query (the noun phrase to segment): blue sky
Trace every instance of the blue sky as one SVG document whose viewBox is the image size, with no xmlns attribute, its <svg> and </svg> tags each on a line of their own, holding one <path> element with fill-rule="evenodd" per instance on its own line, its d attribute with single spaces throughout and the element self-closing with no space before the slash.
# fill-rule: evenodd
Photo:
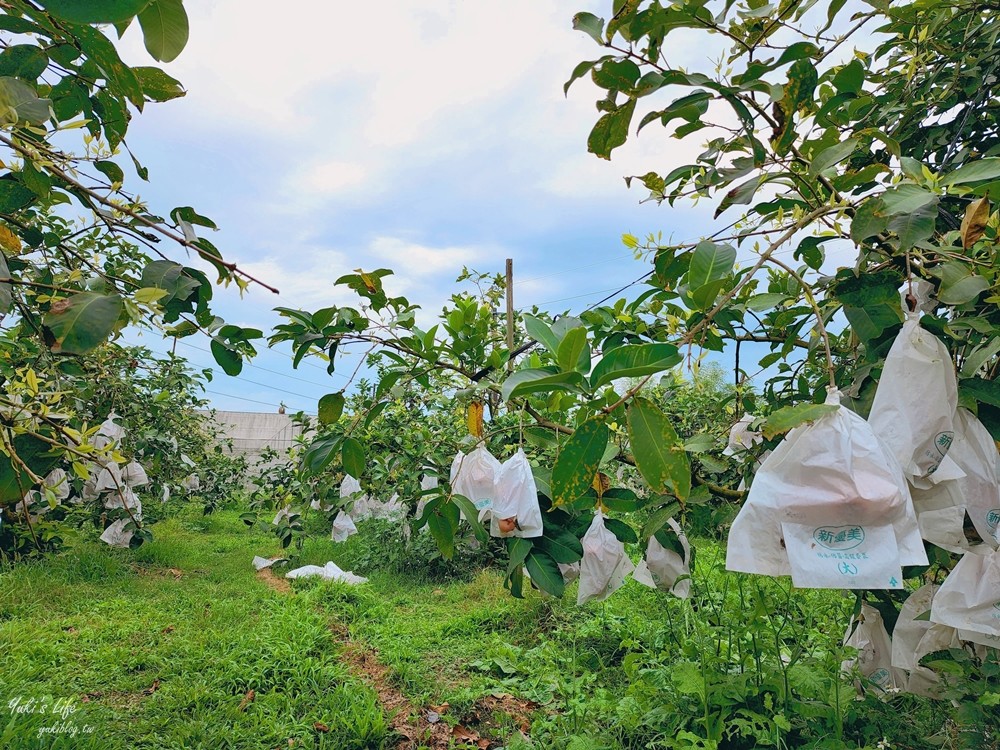
<svg viewBox="0 0 1000 750">
<path fill-rule="evenodd" d="M 562 85 L 577 62 L 598 56 L 592 40 L 570 27 L 574 12 L 587 9 L 606 15 L 605 5 L 537 0 L 480 1 L 384 0 L 373 20 L 371 7 L 356 3 L 297 2 L 294 25 L 262 0 L 215 0 L 188 3 L 192 35 L 186 51 L 165 69 L 185 84 L 187 97 L 149 108 L 132 122 L 129 145 L 150 171 L 150 183 L 128 182 L 162 216 L 174 205 L 191 205 L 220 225 L 209 237 L 229 259 L 282 290 L 277 296 L 255 286 L 241 301 L 233 289 L 216 293 L 218 313 L 229 321 L 268 330 L 279 321 L 274 306 L 315 308 L 352 302 L 332 281 L 355 268 L 390 267 L 397 272 L 387 286 L 437 313 L 464 264 L 481 271 L 501 272 L 507 257 L 515 259 L 515 305 L 579 310 L 647 271 L 620 242 L 621 233 L 660 232 L 679 241 L 710 233 L 710 207 L 639 205 L 643 189 L 628 191 L 621 177 L 653 170 L 663 173 L 692 158 L 704 139 L 680 143 L 652 127 L 605 162 L 586 152 L 587 135 L 596 118 L 597 89 L 583 79 L 564 97 Z M 292 410 L 314 411 L 317 398 L 342 386 L 343 377 L 328 377 L 318 360 L 293 371 L 287 349 L 266 350 L 236 379 L 219 372 L 208 388 L 213 406 L 224 410 L 273 411 L 281 401 Z M 703 65 L 719 51 L 681 43 L 671 53 L 674 65 Z M 213 365 L 205 340 L 191 337 L 176 348 L 198 368 Z M 123 56 L 132 64 L 150 64 L 135 28 L 121 42 Z M 140 342 L 160 352 L 170 345 L 146 334 Z"/>
</svg>

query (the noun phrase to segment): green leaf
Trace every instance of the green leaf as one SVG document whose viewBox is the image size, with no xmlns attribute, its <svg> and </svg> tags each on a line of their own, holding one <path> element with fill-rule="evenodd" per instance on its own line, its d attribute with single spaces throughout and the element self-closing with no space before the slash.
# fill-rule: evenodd
<svg viewBox="0 0 1000 750">
<path fill-rule="evenodd" d="M 302 460 L 303 466 L 308 473 L 315 475 L 321 472 L 332 463 L 339 453 L 340 446 L 343 439 L 340 435 L 315 440 L 303 455 Z"/>
<path fill-rule="evenodd" d="M 895 216 L 889 222 L 887 228 L 898 235 L 900 243 L 899 250 L 906 250 L 913 247 L 917 243 L 930 238 L 934 231 L 938 210 L 936 201 L 919 207 L 911 212 Z"/>
<path fill-rule="evenodd" d="M 843 304 L 844 313 L 853 330 L 862 342 L 867 342 L 882 335 L 884 331 L 899 324 L 903 319 L 901 303 L 897 289 L 902 280 L 895 273 L 877 273 L 858 276 L 851 274 L 839 279 L 834 290 L 834 296 Z"/>
<path fill-rule="evenodd" d="M 551 327 L 546 323 L 540 319 L 532 315 L 524 314 L 523 319 L 526 331 L 531 338 L 545 346 L 554 356 L 558 352 L 559 339 L 552 331 Z"/>
<path fill-rule="evenodd" d="M 506 539 L 508 555 L 508 565 L 507 569 L 508 573 L 517 568 L 520 568 L 524 563 L 528 555 L 533 550 L 533 544 L 531 540 L 517 537 L 512 537 Z"/>
<path fill-rule="evenodd" d="M 884 231 L 887 227 L 888 220 L 885 214 L 885 208 L 880 198 L 868 198 L 857 209 L 851 223 L 850 236 L 855 243 L 859 243 Z"/>
<path fill-rule="evenodd" d="M 326 425 L 336 423 L 342 416 L 345 404 L 345 398 L 342 390 L 338 392 L 325 395 L 318 401 L 318 419 L 321 425 Z"/>
<path fill-rule="evenodd" d="M 0 122 L 11 124 L 26 123 L 40 125 L 47 121 L 51 114 L 51 101 L 47 99 L 40 99 L 35 90 L 31 86 L 16 78 L 8 77 L 0 77 Z"/>
<path fill-rule="evenodd" d="M 587 331 L 583 326 L 570 329 L 563 338 L 557 350 L 557 361 L 561 371 L 570 372 L 581 368 L 584 352 L 587 347 Z M 589 352 L 587 359 L 587 370 L 589 370 Z"/>
<path fill-rule="evenodd" d="M 34 202 L 37 196 L 29 189 L 20 183 L 13 179 L 0 179 L 0 213 L 7 214 L 12 214 Z"/>
<path fill-rule="evenodd" d="M 428 518 L 428 526 L 431 534 L 438 546 L 443 558 L 450 561 L 455 551 L 455 534 L 460 521 L 460 512 L 458 506 L 453 503 L 448 502 L 440 504 Z"/>
<path fill-rule="evenodd" d="M 552 470 L 551 487 L 553 495 L 552 499 L 555 506 L 571 503 L 586 493 L 591 486 L 609 438 L 609 430 L 603 419 L 592 417 L 582 424 L 563 446 Z"/>
<path fill-rule="evenodd" d="M 504 381 L 501 387 L 501 394 L 504 400 L 508 401 L 512 398 L 538 392 L 547 392 L 555 390 L 571 392 L 580 392 L 586 378 L 580 373 L 575 371 L 571 372 L 555 373 L 547 369 L 529 369 L 517 371 Z"/>
<path fill-rule="evenodd" d="M 0 318 L 9 312 L 12 302 L 12 285 L 9 283 L 0 283 Z M 5 255 L 0 251 L 0 278 L 12 278 Z"/>
<path fill-rule="evenodd" d="M 948 261 L 929 270 L 930 274 L 941 280 L 937 296 L 941 303 L 949 305 L 963 305 L 976 299 L 979 295 L 990 287 L 989 282 L 983 277 L 973 273 L 973 268 L 959 261 Z"/>
<path fill-rule="evenodd" d="M 993 157 L 979 159 L 965 164 L 942 178 L 941 184 L 948 186 L 1000 179 L 1000 158 Z"/>
<path fill-rule="evenodd" d="M 937 196 L 919 185 L 904 183 L 885 191 L 880 197 L 887 216 L 893 216 L 904 213 L 910 213 L 930 204 L 937 202 Z"/>
<path fill-rule="evenodd" d="M 698 290 L 717 281 L 724 279 L 730 275 L 734 267 L 737 255 L 737 251 L 730 245 L 703 241 L 696 246 L 692 254 L 687 279 L 688 286 L 692 294 L 696 294 Z"/>
<path fill-rule="evenodd" d="M 94 167 L 106 176 L 113 183 L 123 183 L 124 179 L 124 172 L 117 164 L 111 161 L 103 160 L 94 161 Z"/>
<path fill-rule="evenodd" d="M 962 395 L 966 397 L 970 397 L 977 402 L 988 404 L 995 407 L 1000 407 L 1000 381 L 987 380 L 980 378 L 962 379 L 959 384 L 959 388 Z"/>
<path fill-rule="evenodd" d="M 344 439 L 341 450 L 343 465 L 345 472 L 356 478 L 361 477 L 365 469 L 366 459 L 364 447 L 356 438 L 348 437 Z"/>
<path fill-rule="evenodd" d="M 545 528 L 545 535 L 532 540 L 534 547 L 545 552 L 554 559 L 557 563 L 568 564 L 578 561 L 582 558 L 583 552 L 582 543 L 576 536 L 566 529 L 555 529 Z"/>
<path fill-rule="evenodd" d="M 32 44 L 22 44 L 8 47 L 0 56 L 0 76 L 10 76 L 20 78 L 29 81 L 35 81 L 45 70 L 49 62 L 47 55 L 38 47 Z"/>
<path fill-rule="evenodd" d="M 589 12 L 581 12 L 574 15 L 572 23 L 573 29 L 584 32 L 600 45 L 604 46 L 604 41 L 602 36 L 605 20 Z"/>
<path fill-rule="evenodd" d="M 757 176 L 738 186 L 728 191 L 725 195 L 714 213 L 714 218 L 718 218 L 724 211 L 733 205 L 745 205 L 751 202 L 757 190 L 764 180 L 764 176 Z"/>
<path fill-rule="evenodd" d="M 451 495 L 451 502 L 455 503 L 459 507 L 462 514 L 469 524 L 472 529 L 474 535 L 481 543 L 485 544 L 489 542 L 489 534 L 479 519 L 479 509 L 467 498 L 461 495 Z"/>
<path fill-rule="evenodd" d="M 639 539 L 638 536 L 632 527 L 622 521 L 615 519 L 607 518 L 605 521 L 605 526 L 617 539 L 623 543 L 638 543 Z"/>
<path fill-rule="evenodd" d="M 74 23 L 83 24 L 115 24 L 127 21 L 135 16 L 148 4 L 150 0 L 39 0 L 39 4 L 47 11 L 57 18 Z"/>
<path fill-rule="evenodd" d="M 683 500 L 689 495 L 691 486 L 691 470 L 689 457 L 680 439 L 668 419 L 656 405 L 644 398 L 634 398 L 627 412 L 628 434 L 634 458 L 640 473 L 652 491 L 658 493 L 670 492 Z"/>
<path fill-rule="evenodd" d="M 809 172 L 810 176 L 814 177 L 844 160 L 854 152 L 858 144 L 858 140 L 854 138 L 849 139 L 821 151 L 814 157 L 810 165 Z"/>
<path fill-rule="evenodd" d="M 53 446 L 33 434 L 22 434 L 14 437 L 12 441 L 13 448 L 19 459 L 36 475 L 45 475 L 61 461 L 62 451 L 53 452 Z M 0 503 L 10 503 L 20 500 L 26 492 L 35 485 L 29 474 L 20 464 L 16 465 L 7 454 L 0 452 Z"/>
<path fill-rule="evenodd" d="M 995 356 L 1000 350 L 1000 337 L 992 337 L 965 358 L 960 373 L 962 377 L 973 377 L 982 368 L 984 364 Z"/>
<path fill-rule="evenodd" d="M 242 370 L 243 364 L 242 356 L 234 349 L 227 344 L 216 337 L 213 337 L 210 343 L 210 348 L 215 360 L 222 368 L 227 375 L 234 376 L 239 375 Z"/>
<path fill-rule="evenodd" d="M 835 405 L 806 403 L 802 403 L 782 408 L 772 413 L 763 424 L 762 431 L 766 439 L 771 439 L 805 423 L 815 421 L 825 416 L 835 413 L 839 407 Z"/>
<path fill-rule="evenodd" d="M 154 0 L 137 16 L 143 32 L 145 47 L 152 57 L 161 62 L 169 62 L 175 59 L 187 44 L 189 33 L 188 17 L 181 0 Z"/>
<path fill-rule="evenodd" d="M 124 307 L 123 299 L 117 295 L 108 295 L 91 292 L 82 292 L 54 302 L 43 318 L 43 323 L 54 339 L 50 349 L 55 353 L 74 354 L 85 354 L 105 342 L 115 329 Z"/>
<path fill-rule="evenodd" d="M 674 517 L 680 510 L 680 504 L 677 502 L 671 502 L 653 512 L 644 524 L 640 536 L 641 542 L 644 546 L 650 537 L 654 536 L 658 532 L 666 525 L 669 519 Z"/>
<path fill-rule="evenodd" d="M 140 84 L 143 95 L 153 101 L 164 102 L 176 98 L 185 96 L 186 93 L 181 83 L 156 67 L 135 67 L 133 70 Z"/>
<path fill-rule="evenodd" d="M 610 160 L 610 155 L 613 150 L 626 142 L 630 125 L 637 101 L 631 97 L 625 103 L 602 116 L 597 122 L 592 130 L 588 139 L 588 151 L 603 159 Z"/>
<path fill-rule="evenodd" d="M 562 598 L 565 587 L 565 582 L 555 560 L 544 552 L 533 548 L 526 557 L 525 565 L 532 582 L 541 590 L 557 598 Z"/>
<path fill-rule="evenodd" d="M 677 347 L 669 344 L 651 344 L 622 345 L 609 351 L 595 366 L 591 374 L 591 386 L 596 389 L 619 378 L 640 377 L 667 370 L 681 362 L 683 358 L 679 353 Z"/>
</svg>

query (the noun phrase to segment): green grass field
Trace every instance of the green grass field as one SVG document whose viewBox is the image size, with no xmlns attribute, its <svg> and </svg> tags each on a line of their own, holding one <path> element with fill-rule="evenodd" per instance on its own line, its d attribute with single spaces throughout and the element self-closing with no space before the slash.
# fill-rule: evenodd
<svg viewBox="0 0 1000 750">
<path fill-rule="evenodd" d="M 427 733 L 427 747 L 459 746 L 585 750 L 637 748 L 872 747 L 886 736 L 893 748 L 917 747 L 935 725 L 934 704 L 904 695 L 888 706 L 873 698 L 857 701 L 852 687 L 838 679 L 843 631 L 854 601 L 835 592 L 794 592 L 784 582 L 722 573 L 722 548 L 700 544 L 694 601 L 684 602 L 630 582 L 606 602 L 576 608 L 574 584 L 560 601 L 529 592 L 525 601 L 510 598 L 496 569 L 455 571 L 453 579 L 430 578 L 420 565 L 368 566 L 369 584 L 355 587 L 304 579 L 282 594 L 254 575 L 252 555 L 275 556 L 280 550 L 273 536 L 243 526 L 234 510 L 210 516 L 186 515 L 158 523 L 153 542 L 134 551 L 110 549 L 94 541 L 77 541 L 61 554 L 0 571 L 0 747 L 114 750 L 121 748 L 385 748 L 425 746 L 405 739 Z M 307 542 L 300 562 L 356 566 L 364 547 L 380 543 L 363 532 L 342 545 L 314 540 Z"/>
</svg>

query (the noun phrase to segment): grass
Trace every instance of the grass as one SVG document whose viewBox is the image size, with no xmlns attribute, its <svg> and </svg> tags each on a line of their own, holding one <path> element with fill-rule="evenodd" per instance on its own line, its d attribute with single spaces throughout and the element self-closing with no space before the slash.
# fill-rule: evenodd
<svg viewBox="0 0 1000 750">
<path fill-rule="evenodd" d="M 322 564 L 331 559 L 370 578 L 364 587 L 297 579 L 293 595 L 276 593 L 255 576 L 250 558 L 279 552 L 274 537 L 245 527 L 234 510 L 207 516 L 181 516 L 155 525 L 155 542 L 129 552 L 85 540 L 59 555 L 0 571 L 0 748 L 94 748 L 394 748 L 396 737 L 375 690 L 353 672 L 357 650 L 375 653 L 383 667 L 378 676 L 422 712 L 434 708 L 448 724 L 461 725 L 512 750 L 529 747 L 562 750 L 789 747 L 870 748 L 887 736 L 893 748 L 925 747 L 924 738 L 940 728 L 943 716 L 933 703 L 905 695 L 887 704 L 870 697 L 860 702 L 840 678 L 841 639 L 854 601 L 834 591 L 793 591 L 786 582 L 724 573 L 722 546 L 699 540 L 694 599 L 685 602 L 629 582 L 606 602 L 576 607 L 574 584 L 560 601 L 529 591 L 525 600 L 514 600 L 504 589 L 499 571 L 468 562 L 426 564 L 422 556 L 404 552 L 387 525 L 369 525 L 343 545 L 320 537 L 307 540 L 298 564 Z M 32 713 L 12 712 L 11 700 L 30 706 Z M 40 734 L 48 726 L 67 731 Z"/>
<path fill-rule="evenodd" d="M 287 748 L 291 739 L 298 748 L 378 748 L 389 731 L 374 692 L 351 675 L 338 659 L 339 645 L 322 614 L 305 599 L 280 596 L 254 577 L 252 554 L 275 548 L 273 538 L 246 532 L 233 512 L 214 516 L 171 519 L 155 526 L 155 541 L 135 551 L 115 550 L 91 541 L 47 560 L 19 565 L 0 574 L 0 707 L 0 747 L 114 750 L 118 748 Z M 11 712 L 10 700 L 33 709 L 28 713 Z M 331 729 L 324 733 L 313 728 L 318 721 Z"/>
</svg>

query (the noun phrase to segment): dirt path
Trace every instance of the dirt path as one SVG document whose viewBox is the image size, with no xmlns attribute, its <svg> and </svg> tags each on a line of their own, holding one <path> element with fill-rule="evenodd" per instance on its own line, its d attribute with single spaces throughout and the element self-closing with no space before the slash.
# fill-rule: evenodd
<svg viewBox="0 0 1000 750">
<path fill-rule="evenodd" d="M 463 747 L 484 750 L 504 744 L 481 736 L 479 731 L 457 724 L 453 727 L 443 716 L 449 708 L 447 704 L 417 709 L 391 681 L 390 669 L 380 661 L 376 651 L 352 639 L 347 628 L 336 621 L 329 626 L 343 646 L 343 661 L 355 676 L 365 681 L 375 690 L 388 721 L 399 737 L 395 750 L 416 750 L 419 746 L 433 750 L 444 750 Z M 527 714 L 531 705 L 517 707 L 505 706 L 502 698 L 489 695 L 477 704 L 478 711 L 474 711 L 473 715 L 487 717 L 492 711 L 503 710 L 513 716 L 524 715 L 523 724 L 527 729 Z M 295 595 L 288 581 L 266 568 L 257 572 L 258 579 L 277 592 L 286 595 Z"/>
</svg>

